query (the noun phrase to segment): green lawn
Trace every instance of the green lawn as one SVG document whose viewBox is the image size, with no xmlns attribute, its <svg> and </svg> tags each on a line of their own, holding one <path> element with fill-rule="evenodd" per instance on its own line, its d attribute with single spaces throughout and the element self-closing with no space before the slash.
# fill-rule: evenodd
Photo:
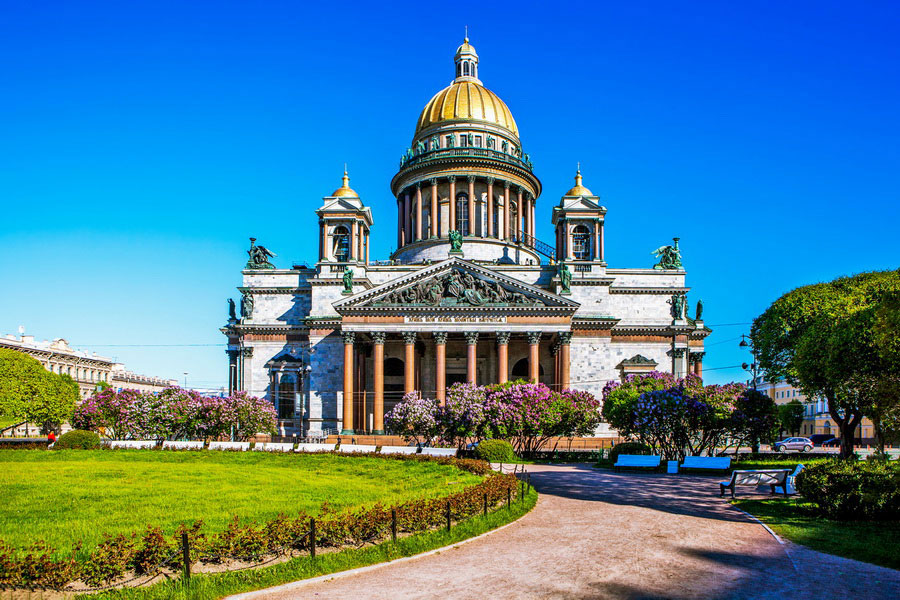
<svg viewBox="0 0 900 600">
<path fill-rule="evenodd" d="M 814 513 L 810 504 L 796 498 L 786 499 L 732 501 L 735 505 L 758 518 L 783 537 L 818 551 L 854 559 L 900 570 L 900 556 L 897 552 L 897 542 L 900 538 L 900 522 L 872 522 L 836 521 L 823 518 Z"/>
<path fill-rule="evenodd" d="M 794 469 L 798 464 L 802 464 L 806 467 L 821 463 L 834 461 L 835 457 L 807 456 L 793 456 L 789 457 L 774 457 L 770 459 L 756 460 L 745 460 L 737 462 L 732 461 L 732 470 L 738 470 L 773 469 Z"/>
<path fill-rule="evenodd" d="M 275 454 L 260 452 L 181 452 L 133 450 L 62 451 L 0 450 L 0 489 L 4 490 L 0 510 L 0 539 L 18 548 L 41 538 L 60 550 L 68 550 L 78 539 L 89 549 L 106 533 L 141 531 L 148 525 L 159 526 L 169 534 L 180 524 L 202 519 L 210 531 L 221 530 L 234 515 L 246 520 L 260 521 L 302 510 L 316 514 L 324 501 L 341 510 L 380 502 L 388 505 L 415 497 L 443 496 L 479 481 L 480 477 L 437 463 L 335 455 Z"/>
</svg>

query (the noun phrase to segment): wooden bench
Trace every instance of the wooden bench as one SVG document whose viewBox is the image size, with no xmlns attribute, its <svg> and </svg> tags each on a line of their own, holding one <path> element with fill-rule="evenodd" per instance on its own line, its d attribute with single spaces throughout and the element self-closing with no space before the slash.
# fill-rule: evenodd
<svg viewBox="0 0 900 600">
<path fill-rule="evenodd" d="M 722 470 L 724 471 L 729 469 L 731 464 L 731 457 L 690 456 L 684 458 L 684 460 L 681 465 L 682 469 Z"/>
<path fill-rule="evenodd" d="M 787 478 L 790 473 L 789 469 L 776 469 L 771 470 L 736 470 L 732 472 L 731 480 L 720 482 L 720 496 L 724 497 L 726 489 L 730 489 L 732 498 L 735 498 L 735 487 L 739 485 L 753 486 L 755 487 L 760 486 L 769 485 L 771 489 L 771 494 L 775 495 L 776 487 L 785 486 Z M 785 488 L 785 497 L 788 495 Z"/>
<path fill-rule="evenodd" d="M 429 456 L 434 456 L 455 457 L 457 452 L 457 448 L 438 448 L 426 447 L 422 449 L 421 454 Z"/>
<path fill-rule="evenodd" d="M 661 455 L 630 455 L 622 454 L 617 457 L 617 462 L 613 465 L 616 472 L 621 468 L 645 468 L 658 469 L 661 463 Z"/>
</svg>

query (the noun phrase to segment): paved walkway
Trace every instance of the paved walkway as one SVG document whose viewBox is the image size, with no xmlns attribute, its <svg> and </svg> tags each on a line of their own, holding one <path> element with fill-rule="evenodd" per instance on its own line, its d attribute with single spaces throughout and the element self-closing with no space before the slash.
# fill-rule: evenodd
<svg viewBox="0 0 900 600">
<path fill-rule="evenodd" d="M 416 598 L 466 599 L 485 598 L 749 599 L 820 600 L 830 598 L 876 599 L 900 597 L 900 572 L 823 554 L 788 543 L 781 545 L 765 528 L 718 498 L 717 478 L 632 473 L 618 474 L 585 466 L 531 466 L 532 480 L 542 497 L 532 512 L 503 530 L 437 554 L 313 584 L 291 584 L 251 595 L 255 598 L 391 599 Z"/>
</svg>

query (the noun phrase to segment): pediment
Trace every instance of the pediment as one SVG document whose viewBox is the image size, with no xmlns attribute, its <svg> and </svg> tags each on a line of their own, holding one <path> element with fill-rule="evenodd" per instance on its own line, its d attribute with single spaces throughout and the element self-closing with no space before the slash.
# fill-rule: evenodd
<svg viewBox="0 0 900 600">
<path fill-rule="evenodd" d="M 339 314 L 346 314 L 357 311 L 401 312 L 424 310 L 458 311 L 462 310 L 485 309 L 518 312 L 531 309 L 543 312 L 549 309 L 569 314 L 573 313 L 580 305 L 574 301 L 522 282 L 486 267 L 454 257 L 334 303 L 334 307 Z"/>
</svg>

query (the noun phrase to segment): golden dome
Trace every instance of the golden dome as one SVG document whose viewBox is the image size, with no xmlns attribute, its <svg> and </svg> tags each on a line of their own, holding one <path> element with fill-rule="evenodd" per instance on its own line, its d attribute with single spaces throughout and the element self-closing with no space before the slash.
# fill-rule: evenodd
<svg viewBox="0 0 900 600">
<path fill-rule="evenodd" d="M 351 197 L 358 198 L 359 194 L 349 187 L 349 177 L 347 172 L 345 169 L 342 181 L 342 186 L 334 191 L 331 197 Z"/>
<path fill-rule="evenodd" d="M 575 177 L 575 181 L 576 185 L 569 190 L 564 196 L 594 196 L 594 194 L 587 188 L 582 185 L 582 177 L 579 169 Z"/>
<path fill-rule="evenodd" d="M 456 52 L 457 57 L 464 53 L 474 55 L 477 59 L 477 53 L 474 48 L 469 42 L 469 38 L 467 36 L 464 40 L 463 44 L 459 46 Z"/>
<path fill-rule="evenodd" d="M 437 93 L 426 105 L 419 118 L 416 130 L 416 135 L 423 129 L 432 125 L 447 121 L 466 120 L 479 121 L 496 125 L 509 130 L 518 138 L 517 126 L 509 109 L 497 95 L 481 85 L 472 81 L 455 81 L 451 85 Z M 460 49 L 469 45 L 465 43 Z"/>
</svg>

